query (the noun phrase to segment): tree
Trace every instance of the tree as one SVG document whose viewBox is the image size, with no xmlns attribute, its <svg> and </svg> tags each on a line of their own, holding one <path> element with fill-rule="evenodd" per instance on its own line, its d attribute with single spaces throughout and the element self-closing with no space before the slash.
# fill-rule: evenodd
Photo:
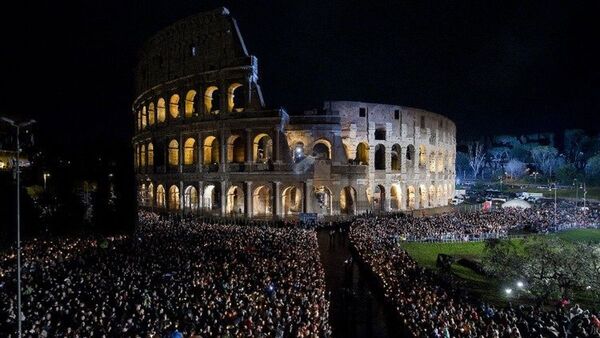
<svg viewBox="0 0 600 338">
<path fill-rule="evenodd" d="M 520 143 L 519 139 L 515 136 L 507 135 L 499 135 L 501 136 L 496 136 L 494 139 L 494 143 L 503 145 L 504 146 L 513 147 L 513 148 L 521 144 Z"/>
<path fill-rule="evenodd" d="M 498 169 L 502 164 L 504 160 L 508 157 L 509 152 L 509 148 L 505 147 L 493 147 L 488 150 L 488 154 L 489 158 L 493 165 L 494 169 Z"/>
<path fill-rule="evenodd" d="M 483 165 L 485 158 L 484 145 L 478 141 L 474 141 L 476 142 L 471 142 L 467 145 L 468 149 L 468 154 L 469 164 L 471 168 L 473 173 L 473 177 L 476 179 Z"/>
<path fill-rule="evenodd" d="M 586 165 L 585 168 L 585 172 L 586 178 L 595 183 L 600 183 L 600 155 L 595 155 L 588 160 Z"/>
<path fill-rule="evenodd" d="M 509 156 L 512 159 L 516 159 L 522 162 L 526 163 L 530 163 L 532 162 L 531 158 L 530 147 L 527 145 L 518 144 L 511 149 Z"/>
<path fill-rule="evenodd" d="M 457 151 L 456 156 L 456 161 L 455 166 L 456 164 L 456 170 L 458 174 L 462 173 L 462 176 L 464 180 L 466 177 L 465 173 L 470 168 L 468 155 L 467 154 L 463 152 Z"/>
<path fill-rule="evenodd" d="M 558 150 L 551 146 L 537 146 L 531 149 L 531 156 L 538 169 L 542 171 L 546 176 L 551 177 L 559 163 L 557 158 L 558 156 Z"/>
<path fill-rule="evenodd" d="M 508 174 L 511 178 L 516 179 L 520 178 L 525 174 L 526 168 L 526 164 L 516 159 L 512 159 L 505 165 L 505 169 Z"/>
<path fill-rule="evenodd" d="M 585 154 L 585 150 L 591 146 L 592 140 L 583 130 L 579 129 L 574 129 L 565 131 L 564 148 L 565 154 L 570 162 L 574 164 L 578 169 L 583 169 L 585 166 L 585 162 L 586 158 Z"/>
<path fill-rule="evenodd" d="M 574 292 L 584 290 L 600 277 L 600 265 L 595 258 L 599 256 L 598 247 L 588 244 L 566 241 L 556 237 L 544 236 L 531 236 L 523 240 L 521 249 L 511 241 L 501 241 L 497 243 L 490 242 L 486 245 L 482 262 L 485 271 L 499 278 L 507 281 L 522 280 L 526 282 L 528 291 L 541 302 L 560 296 L 571 297 Z"/>
<path fill-rule="evenodd" d="M 578 173 L 578 171 L 574 164 L 570 163 L 565 163 L 556 169 L 556 177 L 559 182 L 563 184 L 571 184 L 576 177 L 577 179 Z"/>
</svg>

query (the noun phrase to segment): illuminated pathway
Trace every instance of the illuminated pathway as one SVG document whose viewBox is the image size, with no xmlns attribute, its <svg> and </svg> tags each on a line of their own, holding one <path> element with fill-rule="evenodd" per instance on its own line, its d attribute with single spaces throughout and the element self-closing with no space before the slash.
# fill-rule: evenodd
<svg viewBox="0 0 600 338">
<path fill-rule="evenodd" d="M 334 338 L 349 337 L 395 337 L 399 331 L 394 328 L 394 322 L 383 302 L 381 295 L 377 294 L 375 286 L 368 277 L 368 272 L 361 268 L 355 263 L 350 267 L 343 263 L 351 256 L 349 248 L 349 243 L 346 232 L 340 235 L 337 231 L 334 239 L 330 242 L 329 230 L 320 230 L 318 234 L 319 247 L 322 263 L 325 270 L 327 287 L 331 294 L 330 299 L 331 303 L 330 318 Z"/>
</svg>

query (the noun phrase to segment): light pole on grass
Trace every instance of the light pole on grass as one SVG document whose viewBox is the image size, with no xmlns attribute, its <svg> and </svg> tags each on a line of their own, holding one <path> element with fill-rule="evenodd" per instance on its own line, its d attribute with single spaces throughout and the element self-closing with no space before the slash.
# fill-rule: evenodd
<svg viewBox="0 0 600 338">
<path fill-rule="evenodd" d="M 1 120 L 16 128 L 16 159 L 15 164 L 17 188 L 16 190 L 17 220 L 17 306 L 18 328 L 18 338 L 22 337 L 22 329 L 21 331 L 22 323 L 21 296 L 21 251 L 20 228 L 20 143 L 19 139 L 20 135 L 20 128 L 24 128 L 36 122 L 34 119 L 24 122 L 18 123 L 11 119 L 4 117 L 0 117 Z"/>
</svg>

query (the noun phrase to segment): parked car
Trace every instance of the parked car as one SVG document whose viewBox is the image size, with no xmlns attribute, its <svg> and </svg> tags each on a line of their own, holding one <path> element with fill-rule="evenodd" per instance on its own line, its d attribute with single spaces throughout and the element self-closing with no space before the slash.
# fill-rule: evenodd
<svg viewBox="0 0 600 338">
<path fill-rule="evenodd" d="M 456 197 L 452 198 L 452 199 L 450 203 L 453 205 L 457 205 L 462 203 L 465 201 L 461 198 Z"/>
</svg>

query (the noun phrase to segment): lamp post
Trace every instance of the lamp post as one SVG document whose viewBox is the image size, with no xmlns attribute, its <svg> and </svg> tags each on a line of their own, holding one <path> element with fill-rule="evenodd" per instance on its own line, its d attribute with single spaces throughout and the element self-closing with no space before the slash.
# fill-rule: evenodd
<svg viewBox="0 0 600 338">
<path fill-rule="evenodd" d="M 556 224 L 557 208 L 557 184 L 555 181 L 552 186 L 554 190 L 554 225 L 556 228 Z"/>
<path fill-rule="evenodd" d="M 46 172 L 44 172 L 43 175 L 44 187 L 44 191 L 46 191 L 47 183 L 47 178 L 50 177 L 50 173 Z"/>
<path fill-rule="evenodd" d="M 21 331 L 22 323 L 21 296 L 21 251 L 20 228 L 20 143 L 19 139 L 20 133 L 20 128 L 23 128 L 35 123 L 35 120 L 30 120 L 25 122 L 19 123 L 5 117 L 0 117 L 1 120 L 16 128 L 16 145 L 17 151 L 15 164 L 17 188 L 16 190 L 17 206 L 17 306 L 18 328 L 18 338 L 22 337 L 22 329 Z"/>
</svg>

